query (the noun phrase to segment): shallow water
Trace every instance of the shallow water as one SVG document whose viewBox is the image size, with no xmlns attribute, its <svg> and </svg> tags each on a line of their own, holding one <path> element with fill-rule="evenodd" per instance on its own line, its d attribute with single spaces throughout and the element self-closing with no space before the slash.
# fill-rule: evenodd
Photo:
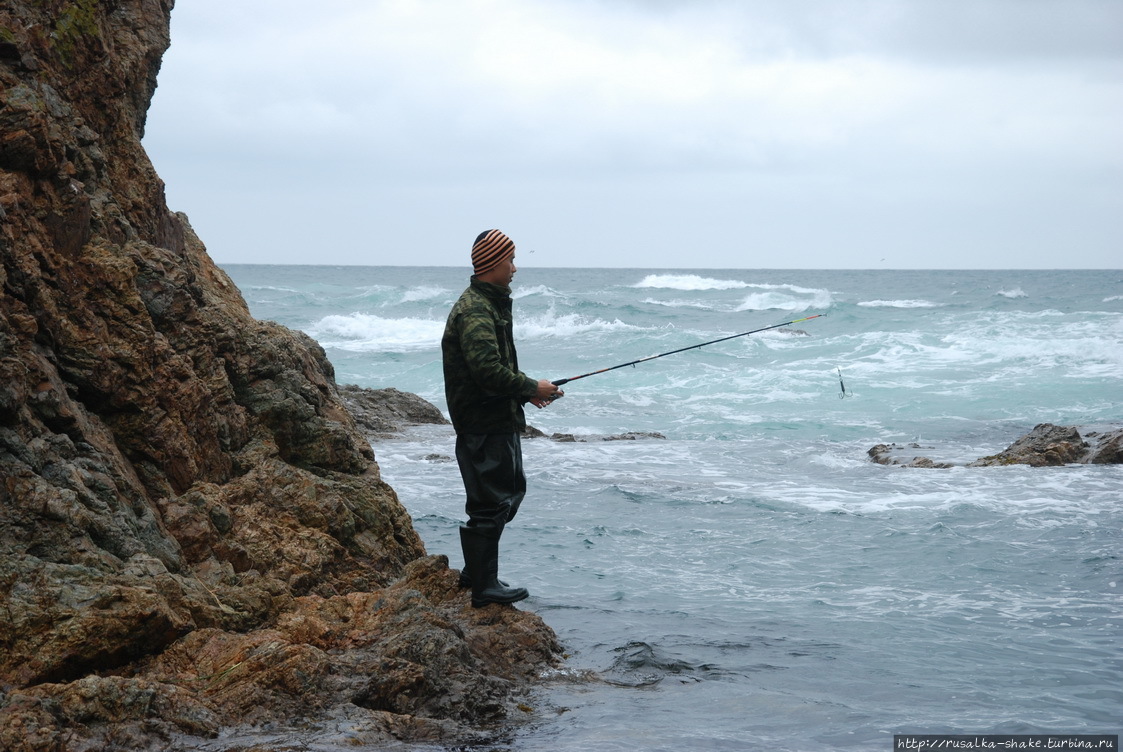
<svg viewBox="0 0 1123 752">
<path fill-rule="evenodd" d="M 1120 561 L 1123 473 L 1118 467 L 904 469 L 876 465 L 865 454 L 873 444 L 917 442 L 932 459 L 964 462 L 999 451 L 1037 423 L 1123 424 L 1123 272 L 884 272 L 584 270 L 521 269 L 515 281 L 517 332 L 522 368 L 535 377 L 559 378 L 822 312 L 824 317 L 573 382 L 560 402 L 528 417 L 541 430 L 588 436 L 636 431 L 661 433 L 664 439 L 562 443 L 541 439 L 524 442 L 530 492 L 503 540 L 503 577 L 533 592 L 519 607 L 536 611 L 556 630 L 570 654 L 565 668 L 545 681 L 531 713 L 498 748 L 517 750 L 889 749 L 893 733 L 1119 733 L 1123 711 L 1123 568 Z M 340 382 L 413 391 L 444 408 L 438 342 L 448 308 L 467 280 L 454 268 L 228 267 L 256 315 L 305 330 L 324 344 Z M 420 427 L 374 446 L 383 473 L 410 511 L 428 550 L 460 563 L 457 533 L 463 502 L 458 472 L 451 461 L 453 437 L 447 427 Z"/>
</svg>

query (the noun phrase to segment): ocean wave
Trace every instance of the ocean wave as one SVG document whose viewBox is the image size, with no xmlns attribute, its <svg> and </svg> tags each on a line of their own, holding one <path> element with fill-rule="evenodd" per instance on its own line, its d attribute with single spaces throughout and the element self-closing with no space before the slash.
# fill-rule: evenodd
<svg viewBox="0 0 1123 752">
<path fill-rule="evenodd" d="M 1011 290 L 1001 290 L 996 293 L 996 295 L 1012 299 L 1021 298 L 1026 298 L 1029 296 L 1020 288 L 1015 288 Z"/>
<path fill-rule="evenodd" d="M 834 301 L 828 290 L 803 288 L 790 285 L 753 285 L 766 290 L 763 292 L 750 294 L 734 310 L 738 312 L 754 310 L 771 310 L 800 311 L 829 308 Z"/>
<path fill-rule="evenodd" d="M 694 301 L 680 300 L 662 301 L 651 298 L 647 298 L 640 302 L 644 304 L 675 308 L 692 308 L 706 310 L 715 310 L 714 306 Z"/>
<path fill-rule="evenodd" d="M 249 285 L 239 288 L 245 291 L 270 291 L 291 293 L 299 295 L 307 295 L 306 291 L 299 290 L 291 288 L 267 285 Z"/>
<path fill-rule="evenodd" d="M 751 286 L 743 281 L 714 279 L 691 274 L 654 274 L 647 276 L 638 283 L 631 287 L 636 288 L 658 288 L 695 291 L 700 290 L 718 290 L 741 289 Z"/>
<path fill-rule="evenodd" d="M 566 296 L 553 289 L 545 285 L 535 285 L 528 287 L 522 287 L 518 288 L 513 292 L 511 297 L 516 300 L 535 295 L 539 295 L 549 297 L 561 298 Z"/>
<path fill-rule="evenodd" d="M 451 291 L 445 288 L 438 286 L 420 286 L 406 290 L 401 297 L 401 302 L 413 302 L 436 299 L 448 295 Z M 389 302 L 383 305 L 390 305 Z"/>
<path fill-rule="evenodd" d="M 644 331 L 644 327 L 639 327 L 622 322 L 618 319 L 611 321 L 600 319 L 591 319 L 578 314 L 567 314 L 559 316 L 551 312 L 542 315 L 528 317 L 515 324 L 516 341 L 522 337 L 533 338 L 549 336 L 554 337 L 567 337 L 592 332 Z"/>
<path fill-rule="evenodd" d="M 438 348 L 445 324 L 443 320 L 412 318 L 388 318 L 357 312 L 352 314 L 326 316 L 304 330 L 324 347 L 353 352 L 374 352 L 378 351 L 399 352 Z M 515 323 L 515 340 L 548 337 L 565 338 L 595 332 L 612 333 L 630 331 L 644 331 L 643 327 L 627 324 L 619 320 L 592 319 L 578 314 L 555 315 L 552 311 L 541 315 L 526 317 Z"/>
<path fill-rule="evenodd" d="M 914 308 L 927 308 L 938 307 L 937 303 L 924 300 L 874 300 L 870 301 L 860 302 L 856 305 L 864 307 Z"/>
<path fill-rule="evenodd" d="M 1111 296 L 1103 299 L 1103 303 L 1113 302 L 1123 300 L 1123 295 L 1115 295 L 1117 296 Z"/>
<path fill-rule="evenodd" d="M 1023 327 L 1021 337 L 1007 337 L 999 333 L 966 329 L 961 332 L 945 334 L 942 340 L 949 352 L 968 362 L 986 363 L 999 371 L 989 377 L 996 380 L 1006 375 L 1006 368 L 1015 374 L 1031 367 L 1041 373 L 1051 369 L 1062 369 L 1066 379 L 1088 378 L 1093 379 L 1118 378 L 1123 375 L 1123 349 L 1111 336 L 1100 336 L 1081 326 L 1055 328 L 1051 329 Z"/>
<path fill-rule="evenodd" d="M 444 328 L 444 321 L 413 318 L 385 318 L 365 313 L 353 313 L 349 315 L 331 315 L 323 318 L 306 329 L 306 333 L 318 341 L 323 347 L 355 352 L 384 351 L 402 351 L 434 348 L 438 347 Z"/>
<path fill-rule="evenodd" d="M 786 284 L 750 283 L 738 280 L 718 279 L 691 274 L 672 275 L 668 274 L 653 274 L 647 276 L 632 288 L 656 288 L 686 291 L 759 290 L 750 294 L 738 305 L 730 309 L 735 312 L 754 310 L 775 310 L 800 311 L 812 308 L 827 308 L 833 303 L 829 290 L 809 288 Z M 693 301 L 674 300 L 664 301 L 647 298 L 643 303 L 671 307 L 682 307 L 711 309 L 715 307 Z"/>
</svg>

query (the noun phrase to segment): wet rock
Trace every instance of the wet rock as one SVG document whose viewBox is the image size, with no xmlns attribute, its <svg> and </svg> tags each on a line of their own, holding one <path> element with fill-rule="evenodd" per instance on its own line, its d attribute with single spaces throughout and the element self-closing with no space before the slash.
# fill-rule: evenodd
<svg viewBox="0 0 1123 752">
<path fill-rule="evenodd" d="M 371 438 L 383 438 L 396 433 L 408 426 L 429 424 L 448 425 L 448 421 L 437 407 L 417 395 L 392 388 L 378 389 L 369 389 L 353 385 L 344 385 L 339 388 L 341 398 L 361 428 L 365 430 Z"/>
<path fill-rule="evenodd" d="M 547 434 L 535 427 L 528 424 L 522 433 L 522 437 L 528 439 L 547 438 Z"/>
<path fill-rule="evenodd" d="M 211 628 L 195 630 L 163 652 L 111 676 L 88 676 L 70 683 L 44 683 L 9 694 L 0 713 L 0 742 L 6 750 L 34 749 L 32 739 L 103 741 L 130 739 L 136 749 L 167 749 L 156 742 L 177 734 L 211 738 L 233 727 L 290 728 L 285 738 L 294 743 L 301 739 L 300 725 L 346 715 L 366 728 L 367 741 L 401 739 L 449 742 L 474 738 L 476 732 L 464 725 L 499 721 L 520 712 L 519 690 L 545 666 L 556 665 L 560 648 L 554 635 L 535 615 L 506 606 L 471 609 L 445 557 L 433 556 L 410 562 L 402 578 L 378 592 L 354 592 L 330 597 L 308 596 L 296 599 L 270 627 L 241 632 Z"/>
<path fill-rule="evenodd" d="M 1000 453 L 978 459 L 965 465 L 969 467 L 1001 466 L 1023 464 L 1035 467 L 1058 466 L 1073 464 L 1118 464 L 1123 461 L 1123 429 L 1109 429 L 1105 431 L 1089 431 L 1085 438 L 1076 427 L 1040 424 L 1027 434 L 1021 437 Z M 867 451 L 871 461 L 885 465 L 927 468 L 953 468 L 954 463 L 935 462 L 927 457 L 913 455 L 911 451 L 921 448 L 919 444 L 913 443 L 906 446 L 894 444 L 879 444 Z"/>
<path fill-rule="evenodd" d="M 171 2 L 53 3 L 11 0 L 0 7 L 0 614 L 0 749 L 174 749 L 176 735 L 211 736 L 253 724 L 315 723 L 359 712 L 368 738 L 474 738 L 472 727 L 502 717 L 510 698 L 537 668 L 556 660 L 557 640 L 537 616 L 509 607 L 472 610 L 444 560 L 428 557 L 408 515 L 380 474 L 373 450 L 340 395 L 329 360 L 314 340 L 273 323 L 255 321 L 231 279 L 213 263 L 185 216 L 168 211 L 160 181 L 140 144 L 167 36 Z M 314 617 L 339 639 L 308 635 L 295 626 Z M 392 414 L 413 421 L 418 414 L 393 402 Z"/>
<path fill-rule="evenodd" d="M 1088 462 L 1095 464 L 1123 464 L 1123 429 L 1109 431 L 1105 433 L 1095 432 L 1088 432 L 1087 437 L 1092 444 Z"/>
<path fill-rule="evenodd" d="M 871 460 L 879 464 L 907 467 L 936 468 L 948 468 L 954 466 L 947 463 L 937 463 L 927 457 L 915 455 L 915 450 L 922 448 L 920 444 L 914 442 L 908 445 L 888 444 L 880 444 L 871 448 L 867 453 Z"/>
<path fill-rule="evenodd" d="M 590 435 L 577 435 L 569 433 L 555 433 L 548 436 L 551 440 L 563 443 L 585 443 L 593 441 L 630 441 L 650 439 L 665 440 L 665 435 L 657 432 L 626 432 L 621 434 L 605 435 L 594 434 Z"/>
<path fill-rule="evenodd" d="M 970 463 L 971 467 L 1022 464 L 1026 464 L 1034 467 L 1057 466 L 1085 461 L 1089 446 L 1075 427 L 1049 424 L 1039 424 L 1029 433 L 1019 438 L 1002 452 Z"/>
</svg>

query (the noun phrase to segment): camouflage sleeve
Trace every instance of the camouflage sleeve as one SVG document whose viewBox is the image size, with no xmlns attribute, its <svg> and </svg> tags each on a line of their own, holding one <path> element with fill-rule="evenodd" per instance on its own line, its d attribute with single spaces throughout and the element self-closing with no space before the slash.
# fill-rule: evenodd
<svg viewBox="0 0 1123 752">
<path fill-rule="evenodd" d="M 462 314 L 459 328 L 461 349 L 470 373 L 480 387 L 491 394 L 518 396 L 526 398 L 533 397 L 537 388 L 537 382 L 524 374 L 509 367 L 504 361 L 496 331 L 496 321 L 484 311 L 466 311 Z"/>
</svg>

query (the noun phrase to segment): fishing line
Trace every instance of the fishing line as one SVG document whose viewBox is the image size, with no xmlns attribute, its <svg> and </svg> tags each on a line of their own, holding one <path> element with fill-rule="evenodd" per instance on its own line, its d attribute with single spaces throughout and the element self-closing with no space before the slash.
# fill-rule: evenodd
<svg viewBox="0 0 1123 752">
<path fill-rule="evenodd" d="M 674 354 L 757 333 L 821 317 L 825 314 L 815 315 L 773 325 L 754 330 L 728 336 L 705 342 L 654 355 L 576 376 L 558 380 L 551 382 L 556 386 L 561 386 L 572 381 L 630 366 L 634 366 L 640 363 Z"/>
</svg>

